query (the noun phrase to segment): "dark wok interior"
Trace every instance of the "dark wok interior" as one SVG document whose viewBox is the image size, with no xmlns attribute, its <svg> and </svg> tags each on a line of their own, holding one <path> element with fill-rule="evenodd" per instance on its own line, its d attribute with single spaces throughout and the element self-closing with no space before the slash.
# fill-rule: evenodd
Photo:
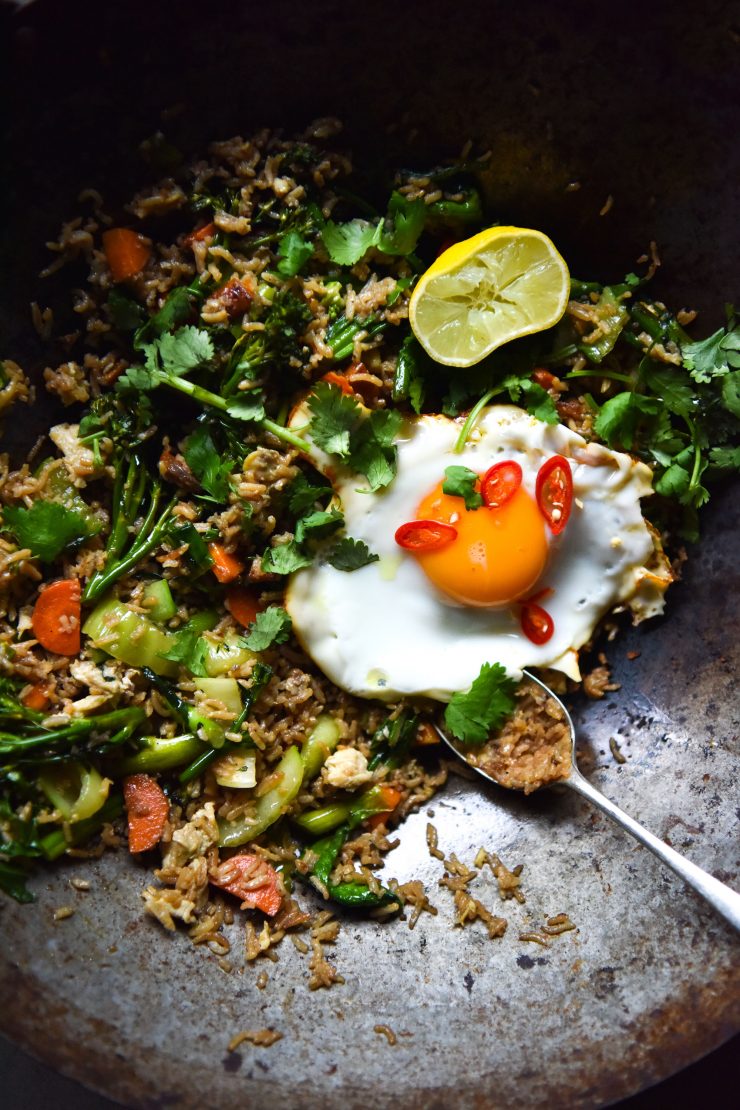
<svg viewBox="0 0 740 1110">
<path fill-rule="evenodd" d="M 656 239 L 664 264 L 654 287 L 671 305 L 700 309 L 699 335 L 717 326 L 736 277 L 737 184 L 740 156 L 736 141 L 738 32 L 731 4 L 678 5 L 660 2 L 623 9 L 571 2 L 389 4 L 382 0 L 368 9 L 337 1 L 265 4 L 224 0 L 218 5 L 131 0 L 123 5 L 51 0 L 32 4 L 13 18 L 3 10 L 4 86 L 11 108 L 5 140 L 0 258 L 0 353 L 38 371 L 43 353 L 30 325 L 29 300 L 57 305 L 68 278 L 50 280 L 39 293 L 37 274 L 48 259 L 43 244 L 77 208 L 76 195 L 84 185 L 99 188 L 112 208 L 152 175 L 137 152 L 141 141 L 160 129 L 184 152 L 194 152 L 211 140 L 269 125 L 298 130 L 317 115 L 334 114 L 345 120 L 347 140 L 372 187 L 384 188 L 386 169 L 398 164 L 423 165 L 457 153 L 467 138 L 494 153 L 485 183 L 492 211 L 500 221 L 540 227 L 553 236 L 576 274 L 617 280 Z M 663 1055 L 655 1068 L 593 1097 L 618 1097 L 683 1065 L 732 1033 L 725 1011 L 722 1026 L 687 1040 L 684 1054 Z M 18 450 L 48 425 L 41 405 L 5 431 Z M 607 216 L 599 214 L 609 195 L 614 204 Z M 718 498 L 716 513 L 730 501 Z"/>
</svg>

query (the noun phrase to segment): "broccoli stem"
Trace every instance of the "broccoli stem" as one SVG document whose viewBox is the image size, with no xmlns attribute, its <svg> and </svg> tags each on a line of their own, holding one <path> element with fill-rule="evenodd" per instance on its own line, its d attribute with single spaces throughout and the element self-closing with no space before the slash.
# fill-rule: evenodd
<svg viewBox="0 0 740 1110">
<path fill-rule="evenodd" d="M 330 876 L 342 847 L 346 840 L 349 832 L 349 827 L 345 825 L 336 830 L 332 835 L 316 842 L 309 849 L 317 858 L 311 872 L 326 889 L 332 901 L 349 908 L 371 908 L 395 902 L 400 906 L 400 898 L 385 887 L 376 893 L 364 884 L 350 882 L 330 884 Z"/>
<path fill-rule="evenodd" d="M 109 732 L 108 744 L 119 743 L 129 738 L 134 730 L 146 717 L 145 711 L 138 707 L 130 707 L 91 717 L 75 719 L 63 727 L 20 736 L 0 731 L 0 755 L 9 756 L 21 756 L 30 750 L 66 741 L 73 742 L 94 732 L 98 733 Z"/>
<path fill-rule="evenodd" d="M 221 750 L 209 747 L 207 750 L 203 751 L 178 775 L 178 780 L 183 786 L 197 778 L 206 768 L 212 764 L 219 755 L 224 754 Z"/>
<path fill-rule="evenodd" d="M 190 733 L 171 738 L 149 737 L 144 740 L 145 746 L 139 751 L 116 764 L 115 770 L 121 774 L 148 773 L 175 769 L 203 754 L 205 745 Z"/>
<path fill-rule="evenodd" d="M 95 601 L 107 591 L 113 583 L 127 573 L 152 551 L 160 542 L 175 503 L 174 496 L 160 512 L 159 505 L 163 489 L 158 481 L 153 482 L 148 506 L 142 521 L 137 527 L 137 534 L 125 556 L 124 551 L 131 538 L 131 527 L 135 524 L 144 500 L 148 478 L 148 473 L 139 456 L 135 452 L 130 458 L 125 480 L 117 478 L 114 485 L 111 534 L 106 549 L 106 558 L 103 568 L 90 577 L 83 594 L 83 602 Z"/>
</svg>

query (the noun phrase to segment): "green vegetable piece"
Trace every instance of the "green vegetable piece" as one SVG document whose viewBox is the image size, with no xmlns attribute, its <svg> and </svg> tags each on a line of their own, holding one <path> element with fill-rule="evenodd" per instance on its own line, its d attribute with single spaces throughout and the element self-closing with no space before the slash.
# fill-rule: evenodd
<svg viewBox="0 0 740 1110">
<path fill-rule="evenodd" d="M 144 737 L 139 740 L 140 750 L 134 754 L 127 757 L 115 765 L 115 771 L 120 774 L 149 773 L 172 770 L 189 762 L 207 750 L 202 742 L 189 733 L 169 738 L 155 737 Z"/>
<path fill-rule="evenodd" d="M 80 821 L 64 830 L 58 829 L 42 838 L 40 844 L 44 857 L 51 862 L 59 858 L 69 848 L 85 844 L 100 831 L 105 823 L 113 821 L 123 813 L 123 798 L 119 793 L 110 796 L 101 808 L 91 817 Z"/>
<path fill-rule="evenodd" d="M 38 785 L 51 803 L 67 822 L 74 823 L 91 817 L 102 808 L 108 796 L 111 780 L 103 777 L 96 769 L 74 761 L 52 767 L 38 777 Z"/>
<path fill-rule="evenodd" d="M 0 526 L 0 531 L 11 531 L 21 548 L 29 548 L 33 556 L 47 563 L 51 563 L 67 548 L 89 537 L 99 530 L 100 526 L 92 527 L 89 514 L 84 515 L 57 502 L 40 500 L 33 503 L 32 507 L 10 506 L 3 509 L 3 522 Z"/>
<path fill-rule="evenodd" d="M 330 876 L 342 847 L 347 838 L 348 826 L 343 826 L 331 835 L 314 843 L 309 850 L 317 857 L 312 873 L 326 889 L 331 899 L 339 904 L 349 908 L 370 908 L 396 902 L 400 907 L 401 899 L 385 887 L 376 893 L 363 884 L 348 882 L 334 885 L 330 883 Z"/>
<path fill-rule="evenodd" d="M 611 352 L 629 318 L 629 312 L 623 301 L 616 296 L 612 288 L 607 286 L 600 294 L 597 302 L 593 307 L 599 322 L 600 328 L 599 333 L 590 341 L 583 340 L 579 345 L 579 349 L 591 362 L 600 363 Z"/>
<path fill-rule="evenodd" d="M 349 802 L 336 803 L 303 813 L 295 819 L 295 823 L 304 831 L 313 836 L 324 836 L 340 826 L 348 824 L 351 814 L 351 806 Z"/>
<path fill-rule="evenodd" d="M 483 506 L 483 499 L 481 495 L 475 488 L 480 476 L 474 471 L 467 467 L 459 465 L 450 465 L 445 470 L 445 480 L 442 486 L 443 493 L 453 496 L 463 497 L 466 510 L 475 510 Z"/>
<path fill-rule="evenodd" d="M 166 622 L 177 614 L 177 606 L 173 598 L 168 581 L 164 579 L 159 579 L 148 582 L 143 592 L 143 604 L 147 611 L 147 615 L 154 621 L 160 624 Z"/>
<path fill-rule="evenodd" d="M 177 663 L 165 657 L 165 653 L 172 650 L 176 643 L 176 636 L 159 628 L 147 618 L 135 612 L 114 597 L 103 601 L 95 608 L 84 623 L 82 630 L 93 642 L 115 658 L 138 668 L 148 667 L 157 674 L 167 677 L 176 677 L 178 672 Z"/>
<path fill-rule="evenodd" d="M 235 847 L 253 840 L 273 824 L 282 816 L 299 793 L 303 779 L 304 765 L 298 748 L 294 746 L 287 750 L 275 770 L 277 781 L 276 785 L 258 799 L 254 819 L 245 818 L 234 822 L 219 822 L 220 831 L 219 844 L 223 847 Z"/>
<path fill-rule="evenodd" d="M 328 715 L 322 715 L 317 718 L 313 730 L 304 738 L 301 755 L 304 767 L 304 780 L 309 781 L 316 777 L 329 755 L 335 750 L 341 735 L 339 726 L 336 720 Z"/>
<path fill-rule="evenodd" d="M 206 677 L 218 677 L 227 674 L 233 668 L 241 666 L 255 658 L 255 652 L 246 645 L 244 639 L 233 632 L 229 632 L 223 640 L 216 640 L 212 637 L 203 637 L 201 642 L 204 646 L 202 661 Z"/>
<path fill-rule="evenodd" d="M 307 240 L 297 231 L 291 230 L 280 239 L 278 245 L 278 255 L 280 260 L 277 268 L 279 273 L 284 277 L 289 278 L 298 274 L 313 254 L 313 244 Z"/>
<path fill-rule="evenodd" d="M 485 663 L 469 691 L 455 693 L 445 711 L 445 723 L 452 735 L 465 744 L 472 745 L 484 743 L 492 732 L 500 727 L 513 712 L 516 704 L 515 697 L 516 681 L 508 676 L 504 667 L 497 663 L 491 664 Z"/>
</svg>

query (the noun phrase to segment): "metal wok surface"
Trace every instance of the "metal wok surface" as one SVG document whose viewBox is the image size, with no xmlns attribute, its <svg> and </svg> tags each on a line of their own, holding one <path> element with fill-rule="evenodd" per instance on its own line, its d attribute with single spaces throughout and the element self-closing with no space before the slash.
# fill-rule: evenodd
<svg viewBox="0 0 740 1110">
<path fill-rule="evenodd" d="M 241 971 L 239 929 L 233 929 L 237 971 L 224 975 L 211 955 L 143 918 L 139 894 L 147 873 L 122 854 L 39 874 L 33 907 L 0 902 L 0 1029 L 63 1072 L 120 1101 L 138 1106 L 334 1108 L 595 1107 L 645 1087 L 703 1055 L 740 1028 L 740 964 L 736 939 L 718 917 L 643 851 L 577 799 L 550 793 L 527 800 L 456 778 L 431 805 L 442 847 L 470 864 L 480 844 L 497 851 L 510 866 L 522 861 L 527 905 L 505 904 L 509 932 L 494 942 L 477 926 L 454 930 L 451 897 L 436 885 L 443 871 L 424 846 L 426 810 L 407 821 L 386 869 L 400 879 L 422 878 L 440 914 L 423 917 L 415 929 L 347 919 L 334 956 L 347 984 L 310 994 L 305 963 L 285 944 L 262 992 L 253 966 Z M 335 3 L 266 7 L 237 2 L 206 13 L 204 6 L 35 4 L 8 30 L 15 109 L 9 137 L 0 298 L 3 354 L 39 368 L 41 353 L 30 336 L 28 301 L 57 295 L 55 286 L 37 292 L 43 247 L 89 183 L 115 202 L 147 175 L 135 156 L 140 140 L 162 126 L 194 149 L 211 139 L 269 124 L 300 127 L 316 114 L 343 116 L 356 161 L 374 169 L 441 158 L 471 138 L 494 150 L 489 196 L 502 221 L 541 226 L 553 235 L 577 274 L 619 277 L 655 237 L 666 265 L 657 287 L 670 304 L 698 306 L 707 332 L 734 291 L 737 150 L 727 146 L 738 101 L 731 5 L 704 4 L 701 28 L 673 5 L 598 19 L 591 5 L 463 4 L 454 10 L 435 1 L 420 8 L 376 4 L 371 13 Z M 737 500 L 730 488 L 716 493 L 682 581 L 670 593 L 667 619 L 628 633 L 608 649 L 621 689 L 602 701 L 576 707 L 585 771 L 611 798 L 726 882 L 738 884 L 738 643 Z M 579 927 L 543 948 L 517 939 L 522 931 L 562 911 Z M 225 1049 L 235 1031 L 267 1025 L 285 1034 L 272 1048 Z M 50 414 L 5 428 L 10 444 L 30 443 Z M 480 882 L 480 899 L 496 909 L 495 884 Z M 73 872 L 91 879 L 87 894 L 68 887 Z M 375 1025 L 408 1034 L 391 1047 Z M 75 917 L 55 924 L 53 910 L 74 904 Z M 619 767 L 609 753 L 613 736 L 628 759 Z M 609 216 L 598 216 L 609 194 L 615 201 Z"/>
</svg>

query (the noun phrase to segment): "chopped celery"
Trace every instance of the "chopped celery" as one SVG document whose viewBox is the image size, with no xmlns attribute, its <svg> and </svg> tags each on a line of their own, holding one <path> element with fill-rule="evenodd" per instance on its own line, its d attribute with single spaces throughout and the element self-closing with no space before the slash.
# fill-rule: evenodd
<svg viewBox="0 0 740 1110">
<path fill-rule="evenodd" d="M 224 640 L 217 641 L 209 637 L 204 637 L 206 648 L 203 660 L 203 665 L 208 677 L 216 677 L 224 675 L 233 668 L 257 658 L 256 654 L 244 646 L 240 638 L 231 632 Z"/>
<path fill-rule="evenodd" d="M 38 777 L 38 785 L 51 803 L 66 821 L 73 823 L 93 816 L 104 804 L 108 796 L 111 780 L 103 777 L 95 768 L 85 766 L 77 762 L 70 762 L 50 768 Z"/>
<path fill-rule="evenodd" d="M 232 822 L 220 821 L 220 831 L 219 844 L 225 847 L 235 847 L 253 840 L 280 818 L 298 794 L 303 780 L 303 762 L 298 748 L 294 746 L 288 749 L 275 770 L 276 785 L 257 800 L 254 818 L 243 818 Z"/>
<path fill-rule="evenodd" d="M 171 770 L 188 763 L 208 749 L 203 743 L 191 734 L 185 734 L 169 738 L 155 737 L 146 737 L 138 742 L 142 745 L 139 751 L 116 764 L 115 771 L 125 774 Z"/>
<path fill-rule="evenodd" d="M 82 631 L 94 641 L 96 647 L 102 648 L 115 658 L 138 668 L 149 667 L 154 673 L 174 678 L 178 672 L 178 663 L 162 657 L 163 653 L 172 649 L 175 643 L 175 635 L 159 628 L 151 621 L 116 599 L 112 598 L 98 604 L 84 624 Z"/>
<path fill-rule="evenodd" d="M 323 715 L 318 717 L 313 729 L 304 740 L 301 755 L 304 766 L 304 777 L 307 781 L 316 777 L 327 758 L 336 747 L 340 738 L 340 731 L 338 723 L 331 716 Z"/>
<path fill-rule="evenodd" d="M 155 579 L 148 583 L 143 592 L 144 600 L 143 604 L 147 611 L 147 615 L 156 623 L 163 623 L 175 616 L 177 612 L 177 606 L 172 596 L 169 584 L 166 579 Z"/>
</svg>

